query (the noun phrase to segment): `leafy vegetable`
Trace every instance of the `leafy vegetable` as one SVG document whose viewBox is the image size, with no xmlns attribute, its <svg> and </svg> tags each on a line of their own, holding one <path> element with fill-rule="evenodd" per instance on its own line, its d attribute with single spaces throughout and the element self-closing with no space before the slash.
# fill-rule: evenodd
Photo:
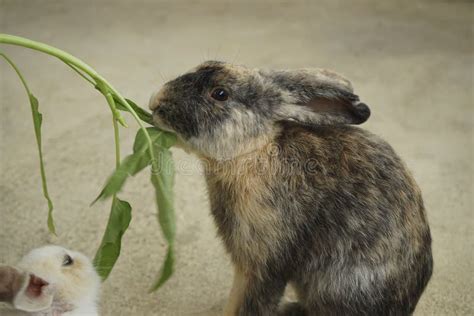
<svg viewBox="0 0 474 316">
<path fill-rule="evenodd" d="M 40 171 L 42 182 L 42 186 L 43 194 L 47 202 L 48 206 L 48 210 L 47 225 L 50 232 L 56 235 L 56 231 L 54 223 L 53 215 L 52 215 L 54 207 L 51 199 L 49 195 L 45 170 L 42 149 L 42 140 L 41 131 L 42 119 L 42 115 L 39 111 L 39 103 L 36 97 L 31 93 L 29 88 L 23 76 L 17 66 L 13 62 L 13 61 L 4 54 L 0 53 L 1 56 L 10 64 L 17 74 L 21 81 L 27 93 L 30 104 L 32 115 L 35 134 L 40 165 Z"/>
<path fill-rule="evenodd" d="M 152 115 L 130 100 L 126 99 L 107 81 L 91 67 L 71 54 L 46 44 L 20 37 L 6 34 L 0 34 L 0 43 L 22 46 L 51 55 L 61 60 L 84 79 L 93 85 L 106 99 L 112 114 L 114 131 L 116 170 L 109 178 L 106 184 L 96 200 L 112 197 L 112 204 L 109 218 L 105 232 L 94 260 L 95 265 L 103 280 L 107 278 L 117 260 L 120 253 L 122 238 L 131 221 L 131 207 L 128 202 L 118 199 L 117 194 L 123 186 L 127 178 L 136 174 L 151 164 L 151 182 L 154 187 L 158 210 L 158 221 L 168 245 L 166 256 L 159 277 L 151 290 L 156 290 L 173 274 L 174 252 L 175 220 L 173 200 L 173 189 L 174 169 L 171 153 L 169 149 L 176 141 L 176 135 L 153 128 L 145 128 L 142 122 L 153 125 Z M 1 54 L 14 68 L 26 89 L 30 100 L 36 137 L 40 159 L 40 168 L 42 179 L 44 196 L 48 201 L 48 226 L 51 232 L 55 233 L 55 228 L 52 216 L 53 205 L 49 196 L 43 162 L 41 143 L 41 130 L 42 116 L 38 109 L 38 101 L 30 92 L 26 83 L 17 68 L 5 55 Z M 133 149 L 133 153 L 121 161 L 120 154 L 119 124 L 124 127 L 128 127 L 119 111 L 128 111 L 138 124 L 140 128 L 137 133 Z"/>
<path fill-rule="evenodd" d="M 94 266 L 103 280 L 106 280 L 119 256 L 121 249 L 121 243 L 122 237 L 129 225 L 131 220 L 131 207 L 129 203 L 114 197 L 112 204 L 111 211 L 104 236 L 94 259 Z"/>
<path fill-rule="evenodd" d="M 165 261 L 162 266 L 159 279 L 152 288 L 152 290 L 158 289 L 173 274 L 174 253 L 173 249 L 175 233 L 175 217 L 173 201 L 174 167 L 171 153 L 169 149 L 176 141 L 176 137 L 174 134 L 157 130 L 153 128 L 147 128 L 148 132 L 154 144 L 155 157 L 158 157 L 157 165 L 159 169 L 152 168 L 151 177 L 151 181 L 155 189 L 156 200 L 158 207 L 158 220 L 164 236 L 168 244 L 168 247 Z M 147 166 L 152 165 L 152 161 L 146 146 L 146 140 L 143 131 L 138 130 L 133 147 L 133 154 L 126 157 L 120 165 L 109 178 L 104 188 L 96 200 L 103 199 L 116 194 L 120 191 L 128 177 L 136 174 Z M 99 252 L 110 251 L 107 249 L 99 249 L 97 256 L 107 256 L 108 254 L 99 254 Z M 98 263 L 97 267 L 102 271 L 102 268 Z M 110 262 L 105 262 L 107 266 L 103 268 L 106 269 Z"/>
</svg>

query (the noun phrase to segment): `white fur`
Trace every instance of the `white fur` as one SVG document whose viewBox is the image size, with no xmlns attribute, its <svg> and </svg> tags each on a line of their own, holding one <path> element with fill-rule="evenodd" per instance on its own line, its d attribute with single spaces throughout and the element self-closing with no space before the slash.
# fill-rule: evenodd
<svg viewBox="0 0 474 316">
<path fill-rule="evenodd" d="M 62 315 L 69 316 L 84 315 L 97 316 L 98 312 L 97 304 L 100 286 L 100 279 L 89 258 L 80 253 L 66 249 L 62 247 L 49 245 L 39 248 L 33 250 L 24 257 L 20 262 L 19 267 L 24 270 L 32 273 L 48 282 L 55 292 L 54 293 L 53 303 L 50 309 L 32 315 L 49 315 L 58 312 Z M 72 265 L 68 266 L 63 266 L 64 258 L 66 254 L 72 257 L 74 261 Z"/>
</svg>

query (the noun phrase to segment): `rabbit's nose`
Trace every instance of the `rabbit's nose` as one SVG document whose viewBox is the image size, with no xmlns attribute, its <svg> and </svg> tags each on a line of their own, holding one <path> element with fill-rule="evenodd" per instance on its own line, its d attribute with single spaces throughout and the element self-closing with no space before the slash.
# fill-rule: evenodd
<svg viewBox="0 0 474 316">
<path fill-rule="evenodd" d="M 152 111 L 156 110 L 159 107 L 161 99 L 163 99 L 164 95 L 164 93 L 163 89 L 161 89 L 153 93 L 152 94 L 149 101 L 149 109 Z"/>
</svg>

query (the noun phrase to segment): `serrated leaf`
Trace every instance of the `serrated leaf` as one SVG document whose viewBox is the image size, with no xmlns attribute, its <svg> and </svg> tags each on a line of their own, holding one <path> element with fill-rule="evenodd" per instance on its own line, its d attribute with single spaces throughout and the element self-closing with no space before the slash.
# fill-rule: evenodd
<svg viewBox="0 0 474 316">
<path fill-rule="evenodd" d="M 131 219 L 131 207 L 129 203 L 114 197 L 109 218 L 105 232 L 100 246 L 96 253 L 94 260 L 94 265 L 102 280 L 107 279 L 120 254 L 122 238 L 124 234 L 129 226 Z"/>
</svg>

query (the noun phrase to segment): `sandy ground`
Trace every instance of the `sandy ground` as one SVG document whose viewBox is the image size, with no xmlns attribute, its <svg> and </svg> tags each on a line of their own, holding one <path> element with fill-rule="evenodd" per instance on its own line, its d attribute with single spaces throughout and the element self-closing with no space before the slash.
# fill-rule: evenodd
<svg viewBox="0 0 474 316">
<path fill-rule="evenodd" d="M 91 64 L 124 94 L 142 105 L 146 105 L 149 95 L 164 82 L 207 59 L 222 59 L 257 67 L 289 68 L 314 66 L 334 69 L 352 79 L 357 92 L 372 109 L 373 115 L 365 127 L 387 139 L 406 161 L 423 190 L 434 241 L 435 272 L 415 315 L 473 315 L 473 155 L 472 4 L 467 1 L 349 1 L 262 2 L 198 1 L 187 3 L 180 1 L 25 1 L 1 0 L 0 31 L 29 37 L 65 49 Z M 89 207 L 114 164 L 111 118 L 106 103 L 98 94 L 60 62 L 28 49 L 1 47 L 18 62 L 39 99 L 44 117 L 44 149 L 51 194 L 57 207 L 55 213 L 59 237 L 53 237 L 45 230 L 46 207 L 41 195 L 37 156 L 28 104 L 18 80 L 5 63 L 1 63 L 0 196 L 0 262 L 13 264 L 29 249 L 48 243 L 58 243 L 93 255 L 100 241 L 109 210 L 108 201 Z M 220 315 L 231 283 L 231 266 L 216 235 L 210 214 L 203 180 L 196 159 L 176 149 L 177 264 L 175 277 L 155 294 L 147 294 L 164 256 L 164 242 L 157 225 L 152 191 L 146 173 L 130 180 L 121 196 L 133 205 L 133 220 L 124 240 L 122 256 L 108 281 L 103 286 L 101 309 L 103 315 Z M 122 133 L 124 155 L 129 152 L 136 128 L 131 118 L 127 117 L 132 127 Z"/>
</svg>

